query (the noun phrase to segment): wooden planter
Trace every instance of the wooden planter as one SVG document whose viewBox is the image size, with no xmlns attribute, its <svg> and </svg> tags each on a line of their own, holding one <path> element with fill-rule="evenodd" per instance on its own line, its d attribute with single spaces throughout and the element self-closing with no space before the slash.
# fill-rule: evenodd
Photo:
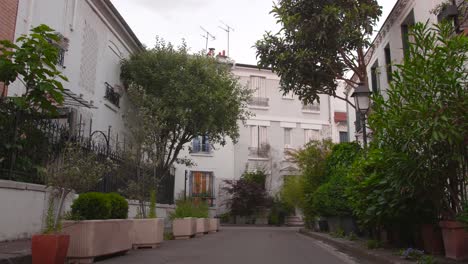
<svg viewBox="0 0 468 264">
<path fill-rule="evenodd" d="M 175 239 L 188 239 L 194 236 L 196 232 L 196 227 L 197 227 L 195 218 L 187 217 L 189 218 L 184 218 L 174 219 L 172 224 L 173 230 L 173 235 Z"/>
<path fill-rule="evenodd" d="M 441 221 L 439 224 L 442 229 L 442 232 L 445 249 L 445 256 L 452 259 L 459 260 L 468 260 L 468 231 L 466 231 L 466 225 L 456 221 Z"/>
<path fill-rule="evenodd" d="M 426 224 L 422 226 L 421 233 L 424 247 L 424 251 L 429 253 L 433 255 L 443 255 L 444 253 L 444 247 L 442 235 L 442 231 L 441 231 L 440 227 L 432 224 Z"/>
<path fill-rule="evenodd" d="M 196 221 L 196 235 L 199 236 L 203 235 L 209 232 L 209 219 L 207 218 L 197 218 Z"/>
<path fill-rule="evenodd" d="M 45 235 L 39 234 L 41 235 L 33 235 L 31 243 L 32 261 L 33 264 L 61 264 L 65 263 L 66 258 L 70 240 L 70 235 L 58 234 Z"/>
<path fill-rule="evenodd" d="M 130 239 L 134 249 L 141 248 L 155 248 L 159 246 L 163 242 L 164 226 L 164 218 L 157 218 L 153 219 L 131 219 Z"/>
<path fill-rule="evenodd" d="M 131 249 L 132 245 L 130 241 L 130 236 L 131 220 L 87 220 L 83 221 L 63 221 L 63 233 L 70 235 L 70 244 L 67 256 L 69 260 L 69 263 L 93 263 L 95 257 L 108 255 L 125 252 Z"/>
<path fill-rule="evenodd" d="M 220 221 L 218 218 L 210 218 L 209 221 L 209 229 L 208 229 L 210 233 L 214 233 L 219 231 Z"/>
</svg>

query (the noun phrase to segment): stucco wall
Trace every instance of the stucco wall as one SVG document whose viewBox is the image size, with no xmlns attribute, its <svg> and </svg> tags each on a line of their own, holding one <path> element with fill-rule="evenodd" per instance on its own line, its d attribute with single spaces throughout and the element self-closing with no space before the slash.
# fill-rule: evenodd
<svg viewBox="0 0 468 264">
<path fill-rule="evenodd" d="M 49 199 L 49 194 L 46 187 L 42 185 L 33 184 L 0 180 L 0 241 L 28 238 L 44 229 Z M 166 227 L 170 227 L 169 215 L 175 209 L 174 205 L 157 204 L 157 208 L 156 212 L 158 217 L 165 218 Z M 134 218 L 137 214 L 138 202 L 129 200 L 129 218 Z M 73 200 L 78 196 L 74 194 L 70 194 L 65 202 L 63 212 L 69 211 Z M 214 216 L 214 212 L 210 212 L 210 216 Z"/>
</svg>

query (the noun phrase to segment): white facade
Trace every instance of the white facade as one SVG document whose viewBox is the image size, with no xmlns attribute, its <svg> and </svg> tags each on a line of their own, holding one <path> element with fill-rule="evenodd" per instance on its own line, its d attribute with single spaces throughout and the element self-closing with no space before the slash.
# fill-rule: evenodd
<svg viewBox="0 0 468 264">
<path fill-rule="evenodd" d="M 143 49 L 141 44 L 112 4 L 107 0 L 20 0 L 19 4 L 15 38 L 23 34 L 28 34 L 30 29 L 41 24 L 45 24 L 52 28 L 69 40 L 67 51 L 65 52 L 63 66 L 59 66 L 63 73 L 70 81 L 63 83 L 64 87 L 87 101 L 92 103 L 95 108 L 79 107 L 74 106 L 74 123 L 78 123 L 81 115 L 82 122 L 81 133 L 88 135 L 90 130 L 94 131 L 99 130 L 107 133 L 110 126 L 111 136 L 111 145 L 116 146 L 122 143 L 128 135 L 125 128 L 123 117 L 128 105 L 126 96 L 120 81 L 120 61 L 136 51 Z M 114 93 L 119 94 L 120 98 L 118 105 L 106 99 L 106 83 L 113 88 Z M 21 83 L 17 82 L 9 86 L 8 96 L 20 95 L 25 90 Z"/>
<path fill-rule="evenodd" d="M 224 212 L 224 193 L 221 188 L 224 180 L 239 179 L 246 170 L 264 169 L 268 175 L 266 186 L 267 190 L 273 195 L 279 190 L 283 183 L 283 176 L 298 174 L 297 168 L 285 159 L 285 150 L 302 148 L 309 140 L 328 138 L 332 138 L 333 109 L 330 97 L 325 95 L 320 96 L 320 103 L 304 107 L 301 101 L 295 96 L 288 95 L 284 96 L 280 90 L 280 78 L 269 69 L 258 69 L 256 65 L 234 64 L 231 71 L 238 79 L 241 84 L 253 90 L 253 97 L 248 110 L 254 115 L 243 124 L 239 122 L 240 136 L 235 145 L 230 140 L 225 147 L 215 146 L 211 152 L 203 148 L 202 139 L 195 142 L 199 147 L 190 146 L 192 153 L 187 150 L 182 155 L 190 158 L 197 164 L 192 167 L 176 166 L 175 194 L 183 194 L 185 188 L 187 197 L 193 192 L 196 184 L 195 173 L 204 172 L 210 173 L 214 179 L 207 185 L 213 184 L 214 204 L 218 209 L 218 213 Z M 345 111 L 345 107 L 338 105 L 336 110 Z M 338 136 L 334 135 L 334 141 L 338 143 Z M 208 190 L 211 186 L 206 186 L 202 191 Z M 185 176 L 187 172 L 187 181 L 185 184 Z M 336 131 L 340 131 L 337 126 Z"/>
<path fill-rule="evenodd" d="M 410 26 L 418 22 L 422 22 L 437 23 L 437 16 L 430 12 L 445 1 L 441 0 L 399 0 L 396 4 L 383 25 L 379 30 L 378 34 L 374 40 L 372 47 L 366 53 L 367 70 L 369 89 L 374 92 L 379 92 L 385 97 L 391 80 L 388 74 L 390 69 L 389 64 L 397 64 L 403 61 L 404 54 L 405 30 Z M 362 130 L 356 131 L 355 120 L 356 122 L 356 114 L 355 109 L 348 105 L 347 107 L 348 119 L 348 123 L 351 139 L 357 137 L 360 141 L 362 138 Z M 346 92 L 350 96 L 353 92 L 353 88 L 347 85 Z M 395 66 L 391 70 L 395 70 Z"/>
</svg>

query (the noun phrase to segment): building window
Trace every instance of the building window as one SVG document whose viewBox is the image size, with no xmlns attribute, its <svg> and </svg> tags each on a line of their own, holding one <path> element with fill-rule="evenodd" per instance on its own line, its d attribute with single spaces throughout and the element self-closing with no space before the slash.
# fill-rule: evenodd
<svg viewBox="0 0 468 264">
<path fill-rule="evenodd" d="M 319 102 L 315 102 L 311 104 L 303 104 L 302 107 L 302 111 L 307 112 L 320 112 L 320 104 Z"/>
<path fill-rule="evenodd" d="M 197 199 L 201 199 L 209 203 L 210 206 L 213 206 L 214 194 L 214 177 L 213 172 L 192 171 L 191 176 L 189 182 L 190 187 L 189 188 L 190 194 L 189 192 L 190 197 Z"/>
<path fill-rule="evenodd" d="M 310 142 L 311 141 L 316 141 L 320 140 L 320 134 L 319 130 L 311 129 L 306 129 L 304 130 L 305 144 L 306 144 Z"/>
<path fill-rule="evenodd" d="M 379 65 L 378 61 L 376 61 L 371 68 L 371 80 L 372 90 L 374 93 L 378 93 L 380 90 L 380 78 L 379 69 Z"/>
<path fill-rule="evenodd" d="M 267 135 L 267 127 L 265 126 L 250 126 L 250 144 L 249 151 L 251 156 L 268 157 L 269 153 L 269 147 Z"/>
<path fill-rule="evenodd" d="M 348 135 L 348 133 L 346 132 L 339 132 L 339 136 L 340 140 L 339 138 L 340 142 L 339 140 L 340 143 L 349 142 Z"/>
<path fill-rule="evenodd" d="M 404 55 L 406 56 L 408 53 L 409 48 L 409 44 L 411 40 L 410 33 L 410 29 L 415 23 L 414 10 L 411 10 L 411 11 L 408 15 L 404 21 L 401 25 L 401 32 L 403 47 Z"/>
<path fill-rule="evenodd" d="M 211 145 L 207 136 L 198 136 L 194 138 L 192 142 L 192 146 L 191 153 L 211 153 L 212 147 L 211 149 Z"/>
<path fill-rule="evenodd" d="M 391 55 L 390 44 L 387 44 L 385 48 L 384 47 L 385 58 L 386 68 L 387 80 L 389 84 L 392 80 L 392 76 Z"/>
<path fill-rule="evenodd" d="M 255 106 L 268 107 L 269 105 L 269 98 L 267 97 L 266 84 L 266 77 L 252 76 L 251 75 L 249 84 L 250 88 L 254 91 L 253 96 L 250 100 L 249 103 L 250 105 Z"/>
<path fill-rule="evenodd" d="M 292 128 L 284 128 L 284 147 L 285 149 L 292 148 Z"/>
<path fill-rule="evenodd" d="M 110 84 L 106 82 L 105 85 L 106 87 L 105 96 L 103 97 L 116 106 L 119 107 L 120 100 L 120 96 Z"/>
</svg>

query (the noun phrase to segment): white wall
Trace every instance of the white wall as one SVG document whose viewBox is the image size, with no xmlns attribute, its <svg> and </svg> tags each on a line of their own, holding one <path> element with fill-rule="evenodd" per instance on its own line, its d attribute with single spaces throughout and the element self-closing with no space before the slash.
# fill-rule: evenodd
<svg viewBox="0 0 468 264">
<path fill-rule="evenodd" d="M 0 241 L 30 238 L 33 234 L 41 232 L 45 226 L 45 222 L 49 200 L 49 194 L 46 187 L 42 185 L 0 180 Z M 158 217 L 165 219 L 166 227 L 170 227 L 169 215 L 175 209 L 174 205 L 157 204 L 156 212 Z M 129 199 L 129 212 L 128 217 L 133 219 L 137 214 L 138 203 Z M 72 201 L 78 196 L 72 193 L 65 202 L 63 212 L 71 210 Z M 215 215 L 213 212 L 210 212 L 211 217 Z M 55 204 L 59 203 L 56 200 Z"/>
</svg>

